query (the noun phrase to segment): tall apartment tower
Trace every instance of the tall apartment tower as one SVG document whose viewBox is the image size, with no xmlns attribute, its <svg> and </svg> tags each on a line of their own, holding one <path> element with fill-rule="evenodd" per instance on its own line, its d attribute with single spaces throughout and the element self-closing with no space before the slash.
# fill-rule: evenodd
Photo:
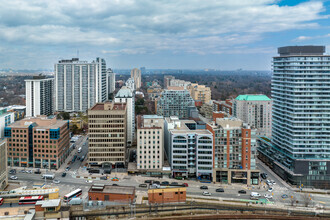
<svg viewBox="0 0 330 220">
<path fill-rule="evenodd" d="M 325 46 L 288 46 L 278 48 L 279 56 L 273 57 L 272 98 L 273 98 L 272 133 L 272 137 L 271 141 L 265 138 L 260 138 L 258 150 L 260 158 L 272 166 L 273 170 L 283 178 L 293 184 L 301 186 L 312 186 L 330 189 L 330 137 L 329 133 L 330 129 L 330 77 L 329 73 L 330 65 L 330 55 L 324 55 L 325 50 Z"/>
<path fill-rule="evenodd" d="M 196 101 L 201 101 L 204 105 L 205 103 L 209 104 L 211 100 L 211 91 L 210 87 L 206 87 L 205 85 L 199 85 L 195 83 L 191 83 L 193 84 L 188 85 L 187 88 L 190 92 L 192 98 Z"/>
<path fill-rule="evenodd" d="M 70 60 L 61 60 L 55 64 L 55 107 L 56 111 L 77 112 L 83 112 L 98 102 L 104 102 L 107 98 L 106 63 L 104 59 L 100 58 L 96 58 L 96 60 L 91 62 L 83 61 L 79 61 L 79 58 L 73 58 Z"/>
<path fill-rule="evenodd" d="M 157 115 L 160 115 L 166 117 L 174 116 L 178 116 L 180 119 L 189 118 L 189 108 L 195 106 L 194 101 L 190 95 L 189 91 L 182 88 L 173 88 L 169 87 L 169 89 L 165 90 L 161 93 L 161 98 L 160 96 L 157 100 Z"/>
<path fill-rule="evenodd" d="M 45 76 L 35 76 L 31 79 L 25 80 L 26 86 L 26 116 L 28 117 L 32 116 L 34 117 L 38 115 L 52 115 L 54 112 L 54 78 L 50 78 L 48 79 L 47 80 Z"/>
<path fill-rule="evenodd" d="M 134 80 L 135 84 L 135 88 L 138 89 L 141 87 L 141 70 L 137 68 L 135 68 L 131 70 L 131 76 Z"/>
<path fill-rule="evenodd" d="M 162 170 L 164 157 L 163 156 L 164 148 L 163 150 L 164 144 L 164 119 L 162 116 L 152 115 L 142 115 L 144 116 L 139 115 L 137 119 L 137 169 L 140 170 L 158 170 L 158 171 Z"/>
<path fill-rule="evenodd" d="M 265 95 L 260 94 L 258 95 L 251 95 L 240 95 L 233 100 L 233 116 L 240 119 L 257 129 L 257 136 L 264 136 L 271 137 L 272 115 L 272 100 Z"/>
<path fill-rule="evenodd" d="M 8 180 L 7 163 L 7 149 L 6 140 L 0 140 L 0 189 L 1 191 L 5 189 L 8 184 Z"/>
<path fill-rule="evenodd" d="M 46 168 L 57 169 L 64 163 L 70 152 L 69 123 L 68 121 L 58 120 L 53 116 L 51 117 L 41 116 L 37 117 L 25 118 L 15 122 L 5 127 L 5 137 L 7 138 L 8 158 L 8 165 L 13 166 L 25 167 Z"/>
<path fill-rule="evenodd" d="M 135 135 L 135 96 L 133 91 L 129 88 L 125 86 L 123 86 L 118 92 L 115 97 L 115 102 L 118 103 L 122 103 L 126 104 L 127 108 L 127 127 L 126 125 L 127 131 L 127 144 L 129 147 L 133 143 Z"/>
<path fill-rule="evenodd" d="M 115 90 L 115 74 L 112 70 L 111 68 L 108 68 L 106 73 L 107 75 L 107 95 L 108 97 L 109 93 L 113 93 Z"/>
<path fill-rule="evenodd" d="M 214 182 L 229 183 L 238 183 L 252 185 L 259 185 L 259 172 L 256 168 L 256 130 L 252 128 L 241 120 L 236 118 L 217 118 L 214 122 L 207 124 L 206 128 L 213 134 L 214 140 L 213 144 L 214 150 L 214 159 L 213 180 Z"/>
<path fill-rule="evenodd" d="M 127 106 L 123 103 L 106 102 L 104 103 L 98 103 L 88 110 L 88 119 L 89 139 L 88 158 L 88 162 L 90 166 L 102 166 L 103 168 L 116 167 L 125 163 L 126 137 L 126 116 Z"/>
</svg>

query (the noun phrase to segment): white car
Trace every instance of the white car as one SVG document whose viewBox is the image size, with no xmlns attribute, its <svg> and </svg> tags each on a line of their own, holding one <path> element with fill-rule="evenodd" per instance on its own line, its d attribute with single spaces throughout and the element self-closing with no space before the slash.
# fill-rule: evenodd
<svg viewBox="0 0 330 220">
<path fill-rule="evenodd" d="M 268 190 L 268 192 L 272 192 L 273 190 L 274 189 L 270 187 Z"/>
<path fill-rule="evenodd" d="M 268 199 L 272 199 L 274 197 L 272 195 L 266 194 L 263 196 Z"/>
<path fill-rule="evenodd" d="M 269 181 L 274 185 L 277 183 L 273 180 Z"/>
<path fill-rule="evenodd" d="M 11 176 L 10 179 L 13 180 L 17 180 L 19 178 L 16 176 Z"/>
<path fill-rule="evenodd" d="M 86 180 L 86 183 L 93 183 L 93 180 Z"/>
<path fill-rule="evenodd" d="M 58 184 L 60 183 L 60 180 L 58 180 L 54 179 L 53 182 L 53 183 Z"/>
<path fill-rule="evenodd" d="M 201 194 L 204 196 L 211 196 L 211 193 L 207 192 L 209 191 L 205 191 Z"/>
</svg>

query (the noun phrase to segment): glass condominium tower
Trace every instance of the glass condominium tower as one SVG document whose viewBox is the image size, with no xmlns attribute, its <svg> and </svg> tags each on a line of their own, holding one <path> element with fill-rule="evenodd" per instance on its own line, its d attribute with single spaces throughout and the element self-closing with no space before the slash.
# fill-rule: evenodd
<svg viewBox="0 0 330 220">
<path fill-rule="evenodd" d="M 268 158 L 272 158 L 271 166 L 283 179 L 300 186 L 315 186 L 321 188 L 330 188 L 330 55 L 324 55 L 325 50 L 325 46 L 290 46 L 278 48 L 279 55 L 273 58 L 272 96 L 273 100 L 272 121 L 272 139 L 268 149 L 261 148 L 264 154 L 268 154 Z"/>
<path fill-rule="evenodd" d="M 107 100 L 107 96 L 106 63 L 104 59 L 100 58 L 96 58 L 96 60 L 91 62 L 83 61 L 79 61 L 79 58 L 73 58 L 70 60 L 60 60 L 55 65 L 55 107 L 56 111 L 75 112 L 83 112 L 95 105 L 98 102 L 103 102 Z"/>
</svg>

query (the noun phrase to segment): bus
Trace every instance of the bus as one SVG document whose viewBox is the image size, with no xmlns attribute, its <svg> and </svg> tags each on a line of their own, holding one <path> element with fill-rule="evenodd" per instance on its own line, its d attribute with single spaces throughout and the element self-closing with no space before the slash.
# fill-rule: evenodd
<svg viewBox="0 0 330 220">
<path fill-rule="evenodd" d="M 25 197 L 20 197 L 19 201 L 19 205 L 30 204 L 34 204 L 38 201 L 44 200 L 42 199 L 45 197 L 41 196 L 27 196 Z"/>
<path fill-rule="evenodd" d="M 81 189 L 77 189 L 64 196 L 64 202 L 68 202 L 69 201 L 73 198 L 75 198 L 81 195 L 82 194 L 82 190 Z"/>
<path fill-rule="evenodd" d="M 79 153 L 83 150 L 81 149 L 83 148 L 79 147 L 78 152 Z"/>
<path fill-rule="evenodd" d="M 0 206 L 3 204 L 4 200 L 3 198 L 0 198 Z"/>
<path fill-rule="evenodd" d="M 55 175 L 53 174 L 43 174 L 42 177 L 42 179 L 46 179 L 45 178 L 47 179 L 51 179 L 52 181 L 55 177 Z"/>
</svg>

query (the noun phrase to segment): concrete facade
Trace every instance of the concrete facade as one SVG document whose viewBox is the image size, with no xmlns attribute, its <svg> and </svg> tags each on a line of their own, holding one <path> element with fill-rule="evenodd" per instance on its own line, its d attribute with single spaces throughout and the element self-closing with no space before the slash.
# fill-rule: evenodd
<svg viewBox="0 0 330 220">
<path fill-rule="evenodd" d="M 0 140 L 0 190 L 4 190 L 8 184 L 8 180 L 7 163 L 7 147 L 6 140 Z"/>
<path fill-rule="evenodd" d="M 209 104 L 211 100 L 211 91 L 210 87 L 206 87 L 205 85 L 201 85 L 194 83 L 193 83 L 189 85 L 188 84 L 187 88 L 190 92 L 191 96 L 195 101 L 200 100 L 204 105 L 205 103 Z"/>
<path fill-rule="evenodd" d="M 131 70 L 131 76 L 134 80 L 135 84 L 135 88 L 138 89 L 141 87 L 141 70 L 137 68 L 135 68 Z"/>
<path fill-rule="evenodd" d="M 15 116 L 14 112 L 8 112 L 8 108 L 4 107 L 2 108 L 0 108 L 0 139 L 4 138 L 4 135 L 5 127 L 9 125 L 14 122 L 15 118 Z"/>
<path fill-rule="evenodd" d="M 88 110 L 88 125 L 89 135 L 88 162 L 90 166 L 110 166 L 110 163 L 113 167 L 117 163 L 125 163 L 126 139 L 126 132 L 127 108 L 126 104 L 122 103 L 113 103 L 108 102 L 104 103 L 98 103 Z"/>
</svg>

